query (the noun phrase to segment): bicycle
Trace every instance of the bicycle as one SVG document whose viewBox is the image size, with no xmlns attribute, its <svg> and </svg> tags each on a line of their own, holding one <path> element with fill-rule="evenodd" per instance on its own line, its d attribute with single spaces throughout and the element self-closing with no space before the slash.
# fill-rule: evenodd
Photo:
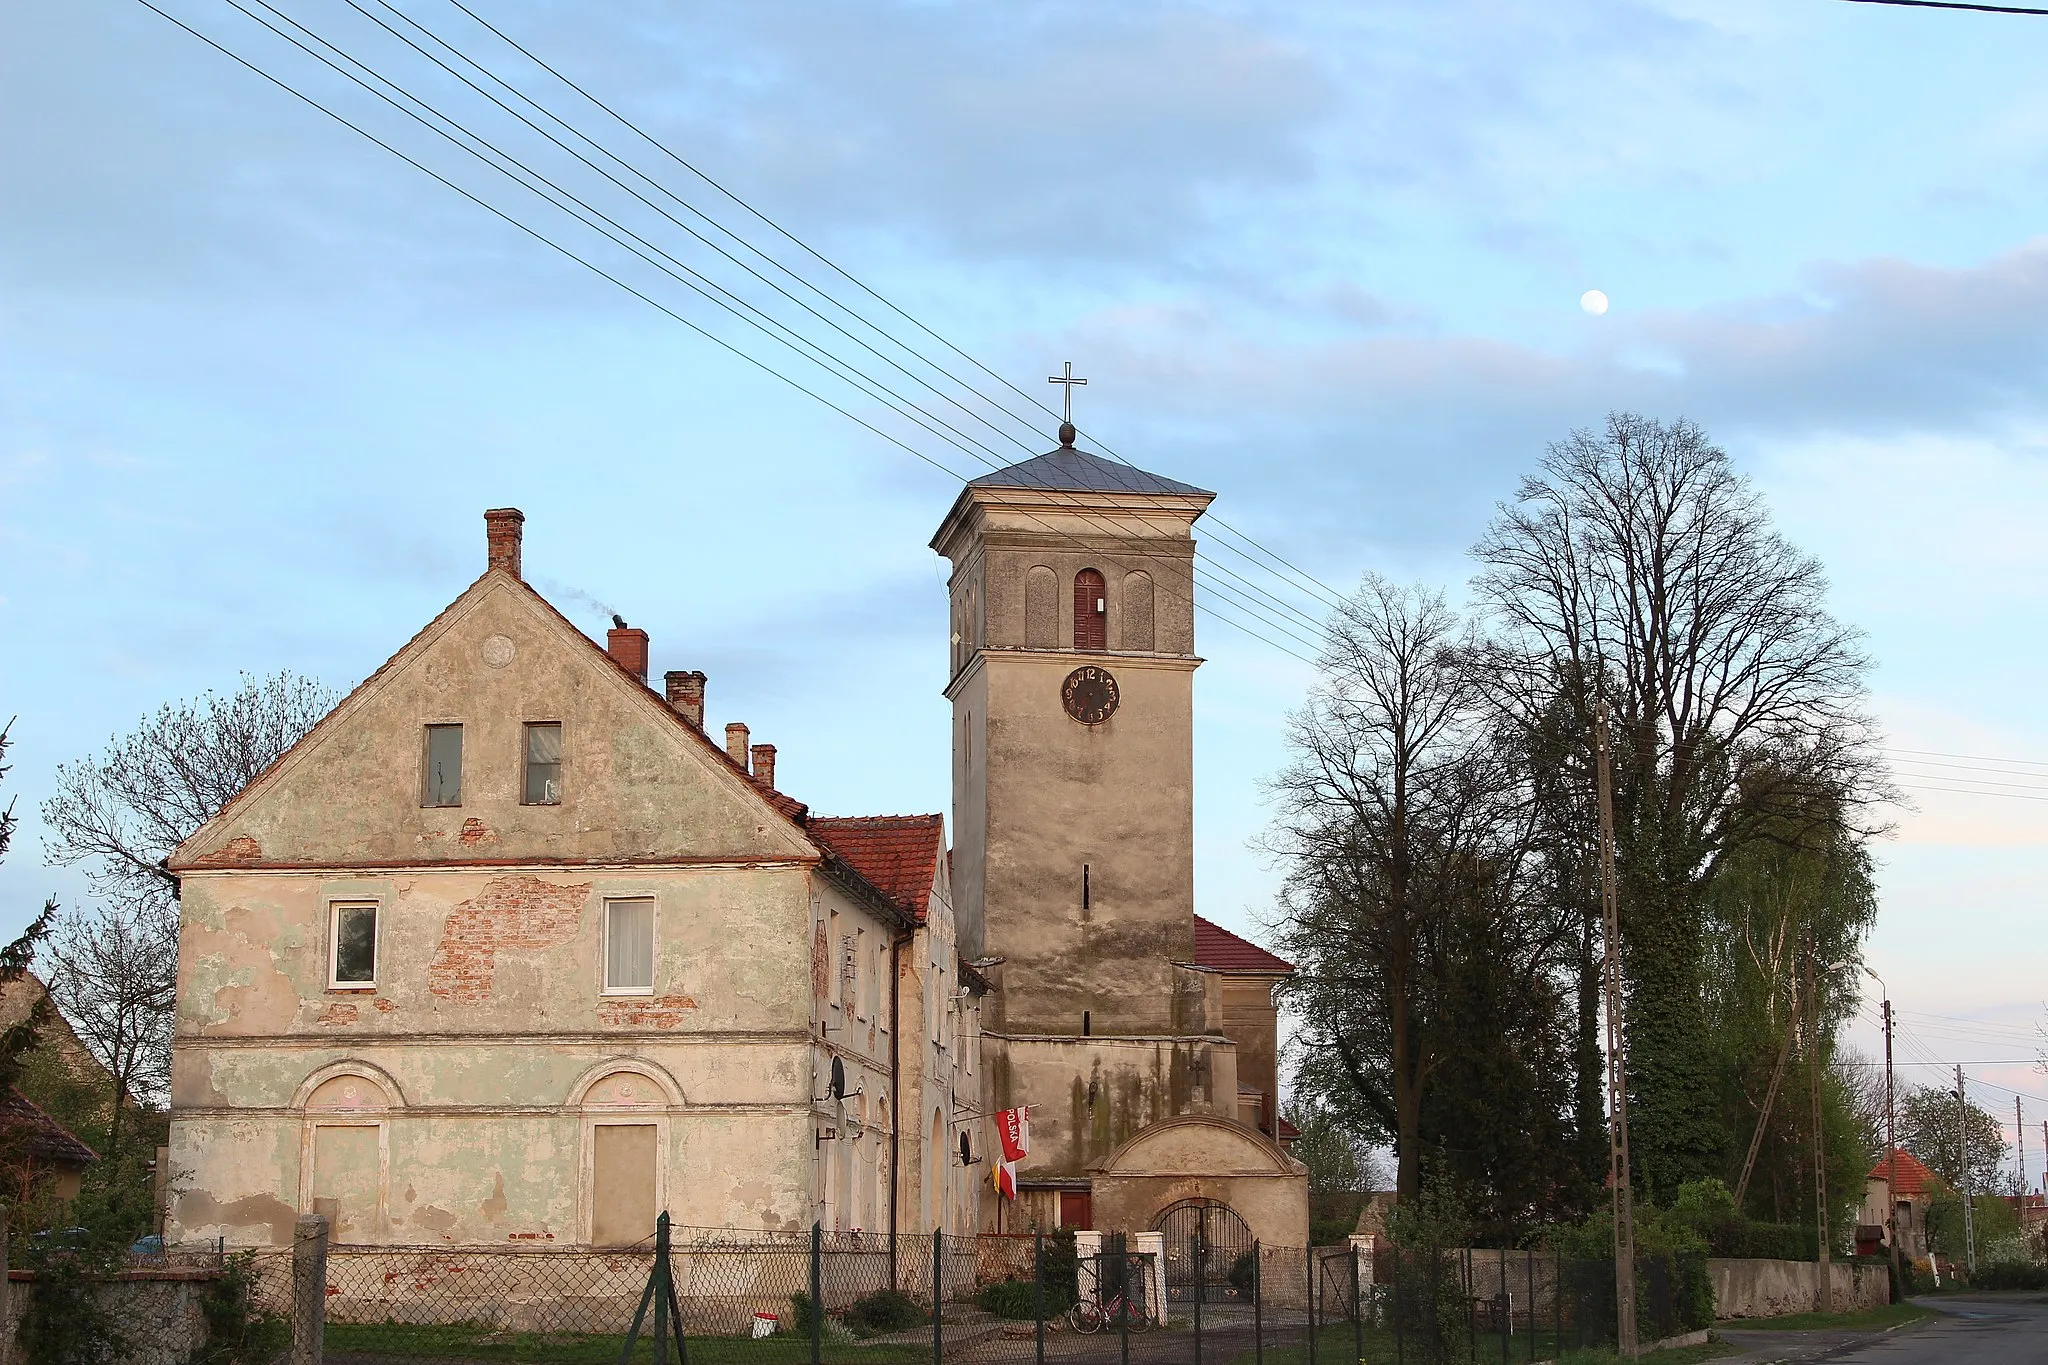
<svg viewBox="0 0 2048 1365">
<path fill-rule="evenodd" d="M 1128 1315 L 1128 1330 L 1133 1333 L 1141 1333 L 1149 1329 L 1153 1323 L 1143 1304 L 1129 1299 L 1119 1291 L 1102 1300 L 1080 1300 L 1069 1310 L 1068 1317 L 1075 1331 L 1085 1334 L 1094 1334 L 1104 1327 L 1117 1323 L 1120 1312 Z"/>
</svg>

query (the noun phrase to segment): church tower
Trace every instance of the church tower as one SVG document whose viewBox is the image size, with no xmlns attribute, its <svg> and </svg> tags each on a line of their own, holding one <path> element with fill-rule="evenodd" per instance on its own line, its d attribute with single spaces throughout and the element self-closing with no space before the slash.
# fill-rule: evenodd
<svg viewBox="0 0 2048 1365">
<path fill-rule="evenodd" d="M 1193 961 L 1192 736 L 1194 524 L 1214 495 L 1077 449 L 1065 425 L 1060 449 L 976 479 L 963 490 L 932 543 L 952 561 L 949 695 L 954 712 L 955 887 L 961 923 L 982 926 L 985 955 L 1001 958 L 1003 1030 L 1036 1035 L 1166 1035 L 1177 1029 L 1174 964 Z"/>
</svg>

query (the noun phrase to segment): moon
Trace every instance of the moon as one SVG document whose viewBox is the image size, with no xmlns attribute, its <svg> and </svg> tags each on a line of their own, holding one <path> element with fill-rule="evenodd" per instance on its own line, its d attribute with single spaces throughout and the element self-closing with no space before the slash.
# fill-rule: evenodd
<svg viewBox="0 0 2048 1365">
<path fill-rule="evenodd" d="M 1586 313 L 1597 316 L 1605 314 L 1610 306 L 1608 296 L 1601 290 L 1593 289 L 1585 292 L 1579 300 L 1580 306 Z"/>
</svg>

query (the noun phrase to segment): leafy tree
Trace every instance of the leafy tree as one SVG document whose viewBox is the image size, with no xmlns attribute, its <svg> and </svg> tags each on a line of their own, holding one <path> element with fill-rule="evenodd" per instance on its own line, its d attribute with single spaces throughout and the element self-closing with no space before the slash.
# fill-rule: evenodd
<svg viewBox="0 0 2048 1365">
<path fill-rule="evenodd" d="M 1327 1107 L 1295 1104 L 1283 1111 L 1283 1116 L 1295 1126 L 1300 1135 L 1290 1145 L 1288 1152 L 1308 1168 L 1308 1182 L 1311 1195 L 1370 1191 L 1385 1187 L 1377 1156 L 1357 1139 L 1356 1132 Z"/>
<path fill-rule="evenodd" d="M 1912 1086 L 1899 1094 L 1897 1122 L 1898 1144 L 1923 1162 L 1951 1189 L 1963 1188 L 1966 1161 L 1972 1190 L 1982 1194 L 2000 1188 L 1999 1175 L 2006 1151 L 1999 1120 L 1972 1100 L 1959 1106 L 1955 1091 L 1931 1086 Z M 1964 1142 L 1959 1142 L 1959 1135 L 1966 1135 L 1966 1157 Z"/>
<path fill-rule="evenodd" d="M 1602 700 L 1612 711 L 1617 849 L 1630 1052 L 1630 1112 L 1636 1172 L 1648 1188 L 1666 1190 L 1722 1171 L 1732 1142 L 1722 1103 L 1704 982 L 1709 945 L 1708 890 L 1726 858 L 1823 812 L 1835 826 L 1862 831 L 1871 805 L 1885 793 L 1862 709 L 1868 665 L 1854 633 L 1827 613 L 1822 568 L 1775 532 L 1761 500 L 1696 426 L 1615 413 L 1600 432 L 1581 430 L 1555 444 L 1473 549 L 1481 569 L 1474 585 L 1493 637 L 1483 677 L 1490 698 L 1523 732 L 1586 736 Z"/>
<path fill-rule="evenodd" d="M 1556 1049 L 1529 1037 L 1553 1031 L 1552 957 L 1567 943 L 1537 908 L 1528 806 L 1511 756 L 1490 731 L 1459 626 L 1440 595 L 1371 578 L 1333 616 L 1319 679 L 1289 727 L 1294 759 L 1273 784 L 1279 814 L 1267 841 L 1285 869 L 1278 936 L 1300 969 L 1286 989 L 1303 1025 L 1295 1040 L 1297 1090 L 1361 1137 L 1394 1145 L 1398 1198 L 1411 1209 L 1422 1192 L 1424 1154 L 1464 1164 L 1460 1179 L 1482 1185 L 1499 1152 L 1529 1145 L 1528 1114 L 1510 1103 L 1544 1091 L 1532 1082 L 1555 1072 Z M 1449 1119 L 1463 1097 L 1483 1095 L 1492 1103 L 1485 1134 Z"/>
<path fill-rule="evenodd" d="M 46 994 L 37 999 L 21 1020 L 0 1032 L 0 1086 L 13 1085 L 20 1077 L 27 1058 L 52 1020 L 53 1008 Z M 60 907 L 52 897 L 17 939 L 0 950 L 0 982 L 18 981 L 29 969 L 39 945 L 47 938 Z M 17 826 L 13 799 L 0 814 L 0 861 L 4 861 Z M 11 743 L 12 718 L 5 727 L 0 727 L 0 779 L 12 769 L 4 760 Z"/>
</svg>

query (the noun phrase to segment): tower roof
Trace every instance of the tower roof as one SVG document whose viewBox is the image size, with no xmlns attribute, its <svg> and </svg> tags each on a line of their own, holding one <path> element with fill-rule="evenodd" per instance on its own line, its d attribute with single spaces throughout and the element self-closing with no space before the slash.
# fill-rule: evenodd
<svg viewBox="0 0 2048 1365">
<path fill-rule="evenodd" d="M 1133 494 L 1215 496 L 1210 491 L 1106 459 L 1064 443 L 1060 448 L 971 480 L 969 487 L 1038 489 L 1086 492 L 1128 492 Z"/>
</svg>

